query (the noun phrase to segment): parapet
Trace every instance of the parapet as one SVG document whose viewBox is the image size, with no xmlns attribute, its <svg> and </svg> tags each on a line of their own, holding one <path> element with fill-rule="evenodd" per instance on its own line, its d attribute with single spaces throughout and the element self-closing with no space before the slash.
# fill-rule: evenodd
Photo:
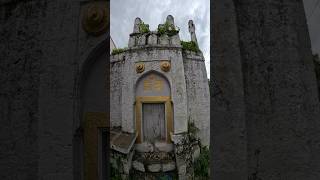
<svg viewBox="0 0 320 180">
<path fill-rule="evenodd" d="M 164 48 L 176 48 L 188 51 L 193 51 L 189 52 L 198 55 L 202 55 L 201 50 L 199 49 L 197 40 L 195 32 L 195 26 L 192 20 L 189 20 L 188 24 L 190 36 L 191 41 L 181 41 L 179 35 L 180 29 L 176 26 L 174 22 L 174 18 L 172 15 L 168 15 L 165 22 L 163 24 L 159 24 L 156 30 L 150 31 L 149 25 L 144 23 L 139 17 L 135 18 L 133 30 L 129 37 L 128 48 L 121 48 L 117 49 L 110 54 L 113 55 L 120 55 L 124 52 L 132 50 L 136 50 L 148 48 L 159 48 L 157 47 Z M 116 57 L 117 61 L 121 61 L 123 59 L 119 56 L 120 57 Z"/>
<path fill-rule="evenodd" d="M 158 27 L 156 31 L 150 31 L 149 26 L 150 25 L 146 24 L 139 18 L 138 17 L 135 19 L 133 31 L 130 35 L 128 46 L 129 48 L 143 46 L 148 46 L 146 45 L 153 46 L 160 45 L 176 47 L 181 47 L 181 44 L 179 34 L 179 28 L 175 26 L 174 21 L 174 19 L 172 15 L 168 15 L 166 20 L 164 24 L 159 24 Z"/>
</svg>

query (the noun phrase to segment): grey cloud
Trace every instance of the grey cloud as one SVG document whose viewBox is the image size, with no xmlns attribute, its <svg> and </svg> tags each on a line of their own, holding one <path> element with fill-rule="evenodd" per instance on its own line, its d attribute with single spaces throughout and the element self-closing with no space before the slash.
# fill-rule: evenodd
<svg viewBox="0 0 320 180">
<path fill-rule="evenodd" d="M 188 22 L 191 18 L 196 26 L 196 32 L 200 48 L 202 50 L 206 60 L 206 66 L 209 78 L 210 66 L 210 16 L 210 0 L 136 0 L 111 0 L 111 24 L 110 28 L 112 37 L 115 42 L 117 47 L 123 47 L 127 46 L 129 35 L 133 29 L 133 25 L 135 17 L 140 17 L 145 23 L 149 24 L 151 30 L 155 30 L 159 24 L 164 22 L 168 14 L 174 15 L 175 23 L 180 29 L 180 38 L 183 40 L 190 40 L 190 37 L 188 29 Z"/>
</svg>

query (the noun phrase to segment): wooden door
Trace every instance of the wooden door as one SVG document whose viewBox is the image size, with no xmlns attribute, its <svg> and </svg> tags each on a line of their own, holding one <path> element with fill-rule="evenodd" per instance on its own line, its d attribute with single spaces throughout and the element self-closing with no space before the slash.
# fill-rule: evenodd
<svg viewBox="0 0 320 180">
<path fill-rule="evenodd" d="M 152 142 L 165 140 L 166 139 L 165 118 L 165 105 L 162 103 L 145 103 L 147 104 L 143 104 L 142 111 L 143 109 L 143 117 L 142 121 L 143 125 L 143 137 L 144 141 Z"/>
</svg>

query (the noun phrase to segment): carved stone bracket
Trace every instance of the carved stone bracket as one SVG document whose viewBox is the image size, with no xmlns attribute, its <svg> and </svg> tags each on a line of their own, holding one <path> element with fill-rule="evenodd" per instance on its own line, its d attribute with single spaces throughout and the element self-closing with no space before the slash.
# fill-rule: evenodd
<svg viewBox="0 0 320 180">
<path fill-rule="evenodd" d="M 140 64 L 136 64 L 136 72 L 138 73 L 142 73 L 145 69 L 145 65 L 142 63 L 138 63 Z"/>
<path fill-rule="evenodd" d="M 109 20 L 108 3 L 100 2 L 92 2 L 94 3 L 90 3 L 85 9 L 83 13 L 83 18 L 82 23 L 83 21 L 83 27 L 86 32 L 93 35 L 98 36 L 106 32 L 108 28 Z"/>
<path fill-rule="evenodd" d="M 162 61 L 160 65 L 162 71 L 167 72 L 170 70 L 171 66 L 171 65 L 169 61 Z"/>
</svg>

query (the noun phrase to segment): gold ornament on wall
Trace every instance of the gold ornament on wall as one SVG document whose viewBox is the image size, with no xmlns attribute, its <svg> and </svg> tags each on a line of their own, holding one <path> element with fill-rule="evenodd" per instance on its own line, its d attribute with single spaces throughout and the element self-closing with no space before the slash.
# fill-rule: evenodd
<svg viewBox="0 0 320 180">
<path fill-rule="evenodd" d="M 136 72 L 138 73 L 142 73 L 145 69 L 145 68 L 144 64 L 140 63 L 136 65 Z"/>
<path fill-rule="evenodd" d="M 171 66 L 170 62 L 168 61 L 164 61 L 160 63 L 162 64 L 160 66 L 162 71 L 167 72 L 170 70 Z"/>
<path fill-rule="evenodd" d="M 83 27 L 86 32 L 93 35 L 98 36 L 106 32 L 107 32 L 109 21 L 108 3 L 95 2 L 87 6 L 83 14 Z"/>
</svg>

